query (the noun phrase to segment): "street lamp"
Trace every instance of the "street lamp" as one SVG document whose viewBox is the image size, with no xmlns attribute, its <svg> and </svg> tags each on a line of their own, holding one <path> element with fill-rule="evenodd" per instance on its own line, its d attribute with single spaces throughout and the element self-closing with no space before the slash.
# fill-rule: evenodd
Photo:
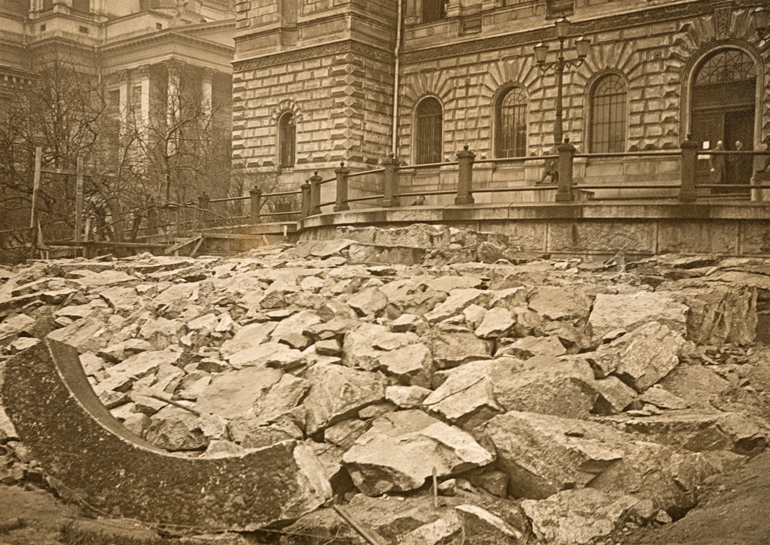
<svg viewBox="0 0 770 545">
<path fill-rule="evenodd" d="M 549 47 L 542 42 L 534 46 L 535 58 L 540 69 L 544 71 L 551 68 L 555 68 L 557 89 L 556 106 L 556 116 L 554 130 L 554 136 L 555 144 L 561 144 L 563 140 L 562 114 L 563 110 L 563 74 L 565 67 L 571 66 L 578 67 L 582 64 L 588 53 L 590 46 L 590 41 L 582 36 L 574 42 L 577 55 L 577 59 L 566 60 L 564 56 L 564 43 L 569 33 L 571 25 L 570 21 L 563 17 L 555 22 L 556 35 L 559 41 L 558 57 L 556 61 L 548 63 L 546 59 Z"/>
</svg>

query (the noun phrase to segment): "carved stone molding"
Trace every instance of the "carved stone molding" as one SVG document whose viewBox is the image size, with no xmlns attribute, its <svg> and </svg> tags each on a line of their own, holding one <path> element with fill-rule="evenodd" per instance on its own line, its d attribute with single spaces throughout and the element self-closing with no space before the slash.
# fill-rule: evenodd
<svg viewBox="0 0 770 545">
<path fill-rule="evenodd" d="M 252 59 L 235 62 L 233 68 L 234 73 L 279 65 L 333 55 L 342 54 L 350 52 L 366 56 L 374 60 L 388 63 L 392 62 L 393 54 L 388 51 L 376 48 L 372 46 L 351 40 L 347 40 L 318 46 L 294 50 Z"/>
<path fill-rule="evenodd" d="M 714 29 L 715 35 L 718 40 L 724 40 L 729 38 L 731 33 L 730 32 L 732 16 L 733 1 L 720 3 L 714 6 L 713 19 Z"/>
</svg>

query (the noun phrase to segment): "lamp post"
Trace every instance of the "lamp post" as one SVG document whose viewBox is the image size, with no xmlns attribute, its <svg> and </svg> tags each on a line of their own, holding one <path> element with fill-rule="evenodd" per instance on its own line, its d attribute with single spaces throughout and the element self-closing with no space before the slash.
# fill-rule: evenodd
<svg viewBox="0 0 770 545">
<path fill-rule="evenodd" d="M 543 71 L 553 68 L 555 69 L 557 89 L 556 106 L 556 116 L 554 130 L 555 145 L 562 143 L 563 137 L 562 115 L 563 111 L 563 73 L 566 67 L 570 66 L 579 67 L 587 56 L 591 40 L 581 37 L 575 41 L 575 47 L 577 54 L 577 59 L 572 60 L 565 59 L 564 52 L 564 43 L 568 36 L 571 25 L 570 21 L 563 17 L 555 22 L 556 35 L 559 41 L 558 56 L 556 62 L 545 62 L 549 47 L 541 42 L 534 46 L 535 57 L 539 68 Z"/>
</svg>

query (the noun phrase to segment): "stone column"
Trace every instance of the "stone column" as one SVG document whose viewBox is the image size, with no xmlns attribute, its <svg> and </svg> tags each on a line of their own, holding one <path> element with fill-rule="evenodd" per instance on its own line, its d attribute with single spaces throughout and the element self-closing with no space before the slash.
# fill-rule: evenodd
<svg viewBox="0 0 770 545">
<path fill-rule="evenodd" d="M 459 165 L 458 171 L 458 179 L 457 194 L 455 198 L 455 204 L 474 204 L 475 202 L 472 192 L 472 165 L 476 155 L 472 152 L 468 150 L 468 146 L 466 144 L 463 150 L 457 153 L 457 157 Z"/>
<path fill-rule="evenodd" d="M 149 126 L 150 116 L 150 72 L 149 67 L 142 67 L 139 71 L 139 76 L 141 87 L 140 118 L 143 130 Z"/>
<path fill-rule="evenodd" d="M 343 161 L 339 168 L 335 170 L 336 178 L 336 202 L 334 208 L 334 212 L 350 210 L 347 202 L 348 194 L 348 175 L 351 169 L 345 168 Z"/>
<path fill-rule="evenodd" d="M 209 70 L 204 70 L 202 77 L 201 92 L 202 102 L 201 107 L 205 116 L 210 116 L 212 112 L 213 88 L 213 71 Z"/>
<path fill-rule="evenodd" d="M 121 135 L 125 131 L 128 125 L 129 101 L 129 81 L 128 72 L 124 70 L 119 73 L 119 122 Z"/>
</svg>

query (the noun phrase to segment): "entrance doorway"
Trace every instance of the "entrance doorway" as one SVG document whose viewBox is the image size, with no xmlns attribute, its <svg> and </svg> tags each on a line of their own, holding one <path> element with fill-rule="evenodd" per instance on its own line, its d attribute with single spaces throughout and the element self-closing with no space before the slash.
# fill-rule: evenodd
<svg viewBox="0 0 770 545">
<path fill-rule="evenodd" d="M 740 49 L 719 49 L 706 57 L 696 69 L 693 81 L 691 123 L 693 139 L 700 143 L 701 149 L 716 149 L 720 141 L 725 150 L 752 150 L 754 141 L 756 78 L 756 67 L 752 58 Z M 721 158 L 713 156 L 712 160 L 699 159 L 697 173 L 700 183 L 735 184 L 750 184 L 752 156 L 746 155 Z M 724 188 L 724 190 L 711 190 L 716 193 L 735 193 L 737 188 Z"/>
</svg>

